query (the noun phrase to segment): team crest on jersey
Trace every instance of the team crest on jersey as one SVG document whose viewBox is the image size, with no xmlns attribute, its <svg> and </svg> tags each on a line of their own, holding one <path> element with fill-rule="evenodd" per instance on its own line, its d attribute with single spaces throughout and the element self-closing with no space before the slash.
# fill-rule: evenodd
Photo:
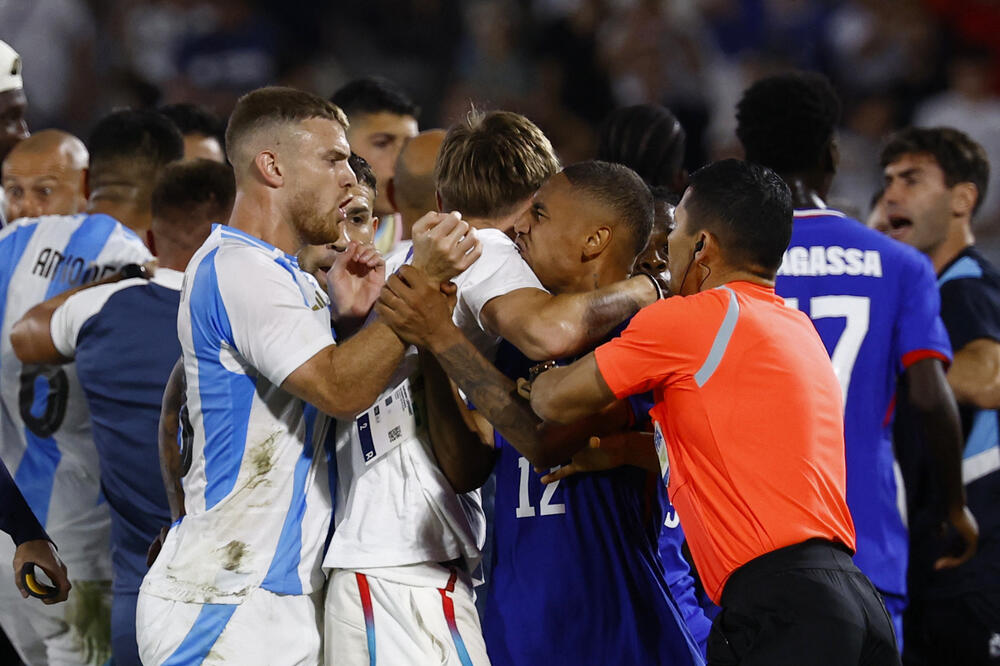
<svg viewBox="0 0 1000 666">
<path fill-rule="evenodd" d="M 654 445 L 659 463 L 663 482 L 665 486 L 669 485 L 670 466 L 664 438 L 661 429 L 659 422 L 654 421 Z"/>
</svg>

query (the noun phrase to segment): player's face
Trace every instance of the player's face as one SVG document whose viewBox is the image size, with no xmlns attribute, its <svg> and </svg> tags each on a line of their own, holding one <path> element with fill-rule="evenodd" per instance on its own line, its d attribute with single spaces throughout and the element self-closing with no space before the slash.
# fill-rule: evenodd
<svg viewBox="0 0 1000 666">
<path fill-rule="evenodd" d="M 579 247 L 575 242 L 574 233 L 576 226 L 587 214 L 586 205 L 579 197 L 574 197 L 572 187 L 567 178 L 561 173 L 548 179 L 533 197 L 530 204 L 515 224 L 516 237 L 515 242 L 523 257 L 546 288 L 557 293 L 566 291 L 581 266 Z"/>
<path fill-rule="evenodd" d="M 867 226 L 881 233 L 888 235 L 892 229 L 888 216 L 884 196 L 881 196 L 876 202 L 871 211 L 866 221 Z"/>
<path fill-rule="evenodd" d="M 185 134 L 183 138 L 184 144 L 184 160 L 205 159 L 221 163 L 225 163 L 224 153 L 218 139 L 198 133 Z"/>
<path fill-rule="evenodd" d="M 0 160 L 4 159 L 13 147 L 20 141 L 28 137 L 28 131 L 25 117 L 27 102 L 23 90 L 17 89 L 0 93 Z"/>
<path fill-rule="evenodd" d="M 34 153 L 15 151 L 3 162 L 3 186 L 5 194 L 7 219 L 12 220 L 21 217 L 35 217 L 43 215 L 71 215 L 80 212 L 86 205 L 83 189 L 83 170 L 74 169 L 67 155 L 60 150 Z"/>
<path fill-rule="evenodd" d="M 670 279 L 668 244 L 668 236 L 675 223 L 674 216 L 675 206 L 659 201 L 655 203 L 654 225 L 648 242 L 641 254 L 636 258 L 632 273 L 644 273 L 669 283 Z"/>
<path fill-rule="evenodd" d="M 885 193 L 883 197 L 890 229 L 889 235 L 926 253 L 931 252 L 945 240 L 952 217 L 952 190 L 946 185 L 944 173 L 933 157 L 928 154 L 906 154 L 887 166 L 884 171 Z"/>
<path fill-rule="evenodd" d="M 694 262 L 694 248 L 697 241 L 696 234 L 690 233 L 691 224 L 689 209 L 692 194 L 689 188 L 674 211 L 675 224 L 668 236 L 668 255 L 673 258 L 673 265 L 670 271 L 670 279 L 669 283 L 671 292 L 677 295 L 686 295 L 698 291 L 684 292 L 683 287 L 689 273 L 694 274 L 695 270 L 692 266 Z"/>
<path fill-rule="evenodd" d="M 348 163 L 350 150 L 343 127 L 335 121 L 322 118 L 310 118 L 302 122 L 279 157 L 289 198 L 289 215 L 304 244 L 321 244 L 337 242 L 339 234 L 339 223 L 346 218 L 346 210 L 352 198 L 350 191 L 358 184 L 356 178 Z"/>
<path fill-rule="evenodd" d="M 385 193 L 387 183 L 394 174 L 395 163 L 404 144 L 407 140 L 417 135 L 418 127 L 416 119 L 412 116 L 400 115 L 389 112 L 379 112 L 366 114 L 356 114 L 350 118 L 349 142 L 355 153 L 362 157 L 370 164 L 376 175 L 378 194 L 374 203 L 374 215 L 381 216 L 391 214 L 394 210 Z"/>
<path fill-rule="evenodd" d="M 350 240 L 369 245 L 373 243 L 378 223 L 378 218 L 373 216 L 372 212 L 374 195 L 371 189 L 366 184 L 359 183 L 350 191 L 352 198 L 346 209 L 346 219 L 339 221 L 339 240 L 334 244 L 337 250 L 345 250 Z"/>
<path fill-rule="evenodd" d="M 99 171 L 91 171 L 90 179 L 91 189 L 87 205 L 87 213 L 101 213 L 111 216 L 143 237 L 143 233 L 151 227 L 151 200 L 152 184 L 155 179 L 155 170 L 147 166 L 137 166 L 134 160 L 122 160 L 109 165 L 103 165 Z"/>
</svg>

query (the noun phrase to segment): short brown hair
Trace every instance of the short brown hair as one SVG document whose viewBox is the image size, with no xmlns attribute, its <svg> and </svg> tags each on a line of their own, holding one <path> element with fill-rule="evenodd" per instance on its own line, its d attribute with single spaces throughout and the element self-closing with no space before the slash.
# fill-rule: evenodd
<svg viewBox="0 0 1000 666">
<path fill-rule="evenodd" d="M 943 172 L 946 186 L 950 188 L 962 182 L 971 182 L 977 187 L 977 197 L 973 212 L 977 212 L 986 196 L 990 167 L 984 148 L 963 132 L 950 127 L 923 128 L 909 127 L 899 131 L 890 137 L 882 151 L 880 164 L 883 169 L 908 154 L 928 154 L 935 160 Z"/>
<path fill-rule="evenodd" d="M 225 134 L 226 152 L 232 157 L 238 149 L 240 141 L 253 132 L 269 125 L 300 122 L 312 118 L 324 118 L 338 122 L 347 130 L 348 122 L 343 111 L 334 104 L 314 94 L 288 87 L 263 87 L 250 92 L 240 98 L 230 116 Z"/>
<path fill-rule="evenodd" d="M 560 166 L 549 141 L 539 128 L 524 116 L 507 111 L 479 112 L 474 110 L 462 121 L 451 127 L 444 139 L 435 166 L 435 181 L 444 206 L 450 210 L 458 210 L 470 217 L 498 217 L 510 211 L 513 206 L 529 197 L 551 176 L 559 171 Z"/>
</svg>

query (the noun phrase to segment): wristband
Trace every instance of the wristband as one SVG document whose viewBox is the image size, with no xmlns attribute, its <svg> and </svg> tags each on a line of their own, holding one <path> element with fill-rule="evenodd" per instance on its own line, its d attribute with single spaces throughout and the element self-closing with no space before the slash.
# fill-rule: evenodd
<svg viewBox="0 0 1000 666">
<path fill-rule="evenodd" d="M 546 371 L 557 366 L 557 362 L 553 360 L 550 360 L 533 365 L 529 370 L 529 382 L 533 382 L 537 377 L 537 376 Z"/>
<path fill-rule="evenodd" d="M 149 280 L 151 276 L 145 265 L 133 263 L 122 265 L 118 273 L 121 279 L 141 278 Z"/>
</svg>

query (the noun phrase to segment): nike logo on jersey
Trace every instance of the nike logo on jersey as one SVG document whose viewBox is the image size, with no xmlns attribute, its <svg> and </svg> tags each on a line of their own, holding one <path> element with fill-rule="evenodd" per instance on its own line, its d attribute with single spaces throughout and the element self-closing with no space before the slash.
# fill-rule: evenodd
<svg viewBox="0 0 1000 666">
<path fill-rule="evenodd" d="M 795 246 L 790 248 L 784 253 L 782 263 L 777 276 L 814 276 L 841 275 L 875 277 L 882 277 L 882 266 L 880 253 L 875 250 L 863 250 L 855 248 L 845 248 L 838 246 L 813 246 L 809 247 Z"/>
</svg>

